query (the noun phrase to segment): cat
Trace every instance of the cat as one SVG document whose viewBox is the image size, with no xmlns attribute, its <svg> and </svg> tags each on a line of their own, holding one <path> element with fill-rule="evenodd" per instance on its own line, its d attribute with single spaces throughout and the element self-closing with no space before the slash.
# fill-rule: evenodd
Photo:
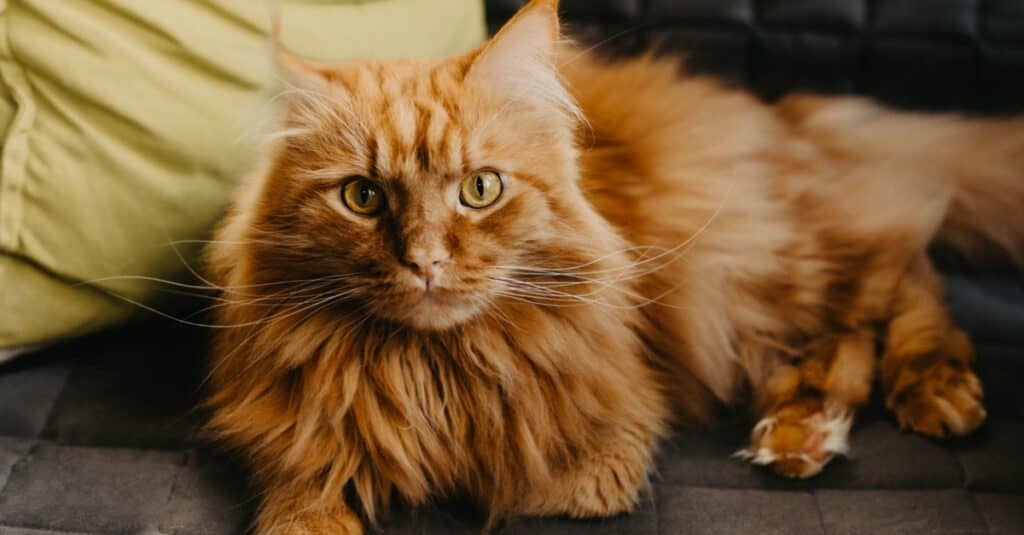
<svg viewBox="0 0 1024 535">
<path fill-rule="evenodd" d="M 210 276 L 223 290 L 209 384 L 210 430 L 247 460 L 262 498 L 255 533 L 359 533 L 396 499 L 413 505 L 457 492 L 478 501 L 495 518 L 524 514 L 602 517 L 630 511 L 645 489 L 657 447 L 675 425 L 704 422 L 723 404 L 746 404 L 757 423 L 740 455 L 788 477 L 813 477 L 834 456 L 846 452 L 850 423 L 876 382 L 900 426 L 930 436 L 964 435 L 986 418 L 970 343 L 944 307 L 941 282 L 925 250 L 935 240 L 979 259 L 1003 253 L 1021 264 L 1024 254 L 1024 121 L 892 112 L 860 98 L 795 95 L 772 105 L 706 78 L 680 75 L 676 60 L 649 55 L 607 63 L 560 41 L 556 0 L 533 0 L 480 49 L 447 59 L 360 60 L 329 66 L 280 55 L 291 81 L 286 114 L 259 167 L 244 182 L 206 254 Z"/>
</svg>

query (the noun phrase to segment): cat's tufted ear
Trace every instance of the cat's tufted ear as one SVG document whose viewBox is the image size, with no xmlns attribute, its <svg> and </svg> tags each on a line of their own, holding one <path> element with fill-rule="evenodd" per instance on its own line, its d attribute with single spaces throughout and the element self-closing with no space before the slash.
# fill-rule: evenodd
<svg viewBox="0 0 1024 535">
<path fill-rule="evenodd" d="M 554 62 L 559 35 L 558 0 L 533 0 L 519 11 L 474 57 L 466 78 L 496 90 L 531 91 L 550 97 L 562 92 Z"/>
<path fill-rule="evenodd" d="M 508 70 L 530 61 L 550 63 L 553 58 L 555 46 L 559 35 L 559 23 L 557 13 L 557 0 L 533 0 L 512 17 L 484 47 L 474 60 L 471 70 L 472 75 L 484 77 L 504 75 Z"/>
</svg>

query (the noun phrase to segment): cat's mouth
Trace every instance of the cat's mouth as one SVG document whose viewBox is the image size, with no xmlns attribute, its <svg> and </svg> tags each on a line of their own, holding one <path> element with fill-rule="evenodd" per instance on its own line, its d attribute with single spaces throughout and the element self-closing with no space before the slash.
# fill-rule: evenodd
<svg viewBox="0 0 1024 535">
<path fill-rule="evenodd" d="M 437 305 L 444 305 L 451 301 L 450 297 L 443 294 L 444 290 L 440 290 L 436 287 L 427 287 L 422 293 L 416 304 Z"/>
<path fill-rule="evenodd" d="M 467 293 L 450 289 L 440 286 L 431 285 L 410 296 L 401 304 L 392 308 L 385 315 L 418 329 L 427 330 L 443 330 L 455 327 L 467 321 L 477 314 L 479 306 Z"/>
</svg>

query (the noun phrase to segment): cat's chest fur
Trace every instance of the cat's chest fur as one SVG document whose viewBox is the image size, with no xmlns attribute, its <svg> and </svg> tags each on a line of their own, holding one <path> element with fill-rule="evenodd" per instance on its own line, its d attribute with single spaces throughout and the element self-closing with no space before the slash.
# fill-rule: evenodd
<svg viewBox="0 0 1024 535">
<path fill-rule="evenodd" d="M 296 436 L 316 435 L 350 458 L 355 451 L 360 459 L 351 461 L 354 472 L 372 472 L 376 488 L 394 487 L 405 499 L 415 502 L 426 499 L 431 488 L 493 495 L 495 488 L 514 489 L 525 484 L 541 484 L 557 476 L 571 461 L 596 444 L 619 410 L 651 412 L 650 425 L 660 429 L 666 419 L 660 399 L 639 398 L 632 393 L 638 382 L 654 383 L 634 328 L 637 311 L 581 307 L 568 311 L 538 311 L 535 307 L 507 308 L 507 322 L 479 321 L 450 332 L 430 333 L 378 324 L 323 344 L 324 351 L 302 365 L 291 395 L 303 398 L 299 404 L 319 413 L 313 418 L 296 422 Z M 304 432 L 303 425 L 320 426 Z"/>
</svg>

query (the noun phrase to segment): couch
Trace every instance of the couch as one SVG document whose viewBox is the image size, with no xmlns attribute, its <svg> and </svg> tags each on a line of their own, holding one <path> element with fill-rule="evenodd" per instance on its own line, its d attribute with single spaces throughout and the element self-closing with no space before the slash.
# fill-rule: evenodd
<svg viewBox="0 0 1024 535">
<path fill-rule="evenodd" d="M 975 340 L 990 419 L 974 436 L 939 442 L 900 431 L 876 400 L 853 428 L 851 457 L 834 461 L 819 478 L 792 482 L 729 458 L 743 442 L 749 425 L 741 415 L 728 416 L 709 430 L 679 432 L 662 450 L 651 488 L 634 514 L 604 520 L 520 519 L 501 529 L 502 533 L 562 534 L 577 533 L 667 534 L 672 533 L 1024 533 L 1024 362 L 1024 277 L 1010 268 L 974 267 L 953 255 L 938 250 L 953 314 Z M 207 332 L 153 318 L 50 347 L 0 368 L 0 535 L 38 535 L 79 533 L 226 534 L 243 532 L 254 507 L 254 496 L 235 460 L 208 447 L 198 430 L 203 416 L 192 409 L 201 392 Z M 692 72 L 715 74 L 770 101 L 791 90 L 864 94 L 901 108 L 993 114 L 1024 111 L 1024 1 L 1007 0 L 563 0 L 563 12 L 577 38 L 609 56 L 631 55 L 654 46 L 663 53 L 686 52 L 685 67 Z M 445 501 L 415 512 L 401 507 L 380 526 L 385 533 L 478 533 L 482 514 L 467 503 Z M 495 28 L 523 2 L 515 0 L 489 0 L 488 23 Z"/>
</svg>

